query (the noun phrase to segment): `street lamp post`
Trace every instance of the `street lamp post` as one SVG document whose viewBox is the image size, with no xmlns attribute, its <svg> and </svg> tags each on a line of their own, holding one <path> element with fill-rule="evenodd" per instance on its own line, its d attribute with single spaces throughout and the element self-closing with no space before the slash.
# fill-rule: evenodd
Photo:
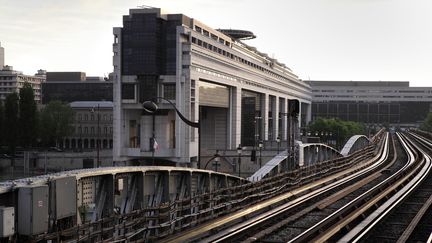
<svg viewBox="0 0 432 243">
<path fill-rule="evenodd" d="M 279 155 L 280 147 L 280 140 L 281 142 L 280 137 L 279 135 L 276 139 L 277 145 L 277 152 Z"/>
<path fill-rule="evenodd" d="M 101 105 L 97 104 L 97 136 L 96 140 L 97 158 L 97 162 L 96 160 L 97 167 L 100 167 L 100 147 L 99 143 L 100 133 L 100 106 Z M 94 106 L 91 110 L 91 113 L 94 113 L 95 111 Z"/>
<path fill-rule="evenodd" d="M 201 152 L 201 145 L 200 126 L 200 122 L 193 122 L 189 120 L 185 117 L 183 115 L 177 108 L 175 104 L 174 104 L 169 100 L 165 98 L 161 97 L 154 97 L 153 100 L 148 101 L 144 101 L 142 105 L 143 105 L 143 109 L 147 112 L 151 114 L 153 114 L 158 110 L 158 106 L 155 102 L 155 100 L 159 100 L 157 99 L 163 100 L 169 103 L 174 109 L 181 120 L 185 123 L 191 127 L 199 129 L 198 130 L 198 168 L 200 168 Z"/>
<path fill-rule="evenodd" d="M 216 155 L 215 153 L 214 158 L 215 156 L 213 165 L 215 166 L 215 170 L 217 173 L 220 159 L 220 154 L 219 156 L 218 151 L 216 151 Z"/>
<path fill-rule="evenodd" d="M 239 144 L 237 148 L 238 158 L 238 168 L 239 166 L 238 172 L 238 176 L 241 177 L 241 160 L 242 148 L 240 144 Z"/>
<path fill-rule="evenodd" d="M 260 140 L 258 145 L 259 147 L 260 155 L 259 153 L 260 167 L 261 169 L 262 165 L 262 150 L 263 144 L 262 140 Z"/>
</svg>

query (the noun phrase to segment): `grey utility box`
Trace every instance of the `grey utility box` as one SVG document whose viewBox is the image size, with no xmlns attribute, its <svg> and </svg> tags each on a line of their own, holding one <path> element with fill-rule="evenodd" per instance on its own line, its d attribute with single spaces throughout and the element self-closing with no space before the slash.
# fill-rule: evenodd
<svg viewBox="0 0 432 243">
<path fill-rule="evenodd" d="M 0 237 L 7 237 L 12 236 L 15 232 L 15 213 L 14 207 L 6 207 L 0 206 Z"/>
<path fill-rule="evenodd" d="M 37 186 L 33 186 L 23 187 L 19 188 L 18 195 L 18 233 L 22 235 L 34 235 L 42 233 L 47 232 L 48 228 L 48 195 L 49 193 L 47 185 L 41 185 Z"/>
<path fill-rule="evenodd" d="M 76 216 L 77 210 L 77 191 L 76 178 L 73 176 L 67 177 L 55 179 L 50 182 L 51 194 L 51 203 L 50 205 L 51 209 L 51 213 L 54 217 L 57 220 L 72 216 Z"/>
</svg>

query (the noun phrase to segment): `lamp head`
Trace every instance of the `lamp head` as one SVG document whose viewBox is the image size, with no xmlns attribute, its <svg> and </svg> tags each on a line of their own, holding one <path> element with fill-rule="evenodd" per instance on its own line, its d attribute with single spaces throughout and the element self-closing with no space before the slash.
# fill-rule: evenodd
<svg viewBox="0 0 432 243">
<path fill-rule="evenodd" d="M 151 113 L 151 114 L 155 113 L 158 109 L 158 105 L 153 101 L 144 101 L 142 105 L 143 105 L 144 112 L 145 110 L 147 113 Z"/>
<path fill-rule="evenodd" d="M 237 148 L 237 152 L 240 156 L 242 152 L 242 148 L 240 144 L 239 145 Z"/>
</svg>

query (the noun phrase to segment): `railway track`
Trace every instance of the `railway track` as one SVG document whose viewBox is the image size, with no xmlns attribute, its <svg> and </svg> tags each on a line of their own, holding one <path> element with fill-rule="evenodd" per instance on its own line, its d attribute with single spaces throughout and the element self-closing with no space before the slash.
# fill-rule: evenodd
<svg viewBox="0 0 432 243">
<path fill-rule="evenodd" d="M 371 232 L 361 239 L 360 242 L 383 242 L 387 241 L 398 242 L 426 242 L 430 236 L 432 231 L 432 173 L 429 173 L 431 169 L 429 165 L 429 171 L 423 175 L 423 179 L 419 180 L 418 184 L 406 198 L 391 211 L 388 216 L 374 227 Z M 431 160 L 432 143 L 423 137 L 415 134 L 410 134 L 410 136 L 422 154 L 425 158 L 427 167 L 427 162 Z"/>
<path fill-rule="evenodd" d="M 352 242 L 408 242 L 426 241 L 429 236 L 432 240 L 430 229 L 430 223 L 432 198 L 432 177 L 429 173 L 432 167 L 431 157 L 427 154 L 432 150 L 432 144 L 426 140 L 414 135 L 408 136 L 397 134 L 398 142 L 393 144 L 393 155 L 391 160 L 387 159 L 389 152 L 383 152 L 381 157 L 366 170 L 362 170 L 363 174 L 360 180 L 355 173 L 341 181 L 346 187 L 335 186 L 340 191 L 328 190 L 334 194 L 332 195 L 316 191 L 273 209 L 243 222 L 227 228 L 209 237 L 199 240 L 203 242 L 255 242 L 318 242 L 329 241 Z M 397 143 L 406 153 L 396 152 L 403 150 L 395 148 Z M 418 224 L 420 221 L 429 223 Z M 423 149 L 418 143 L 422 142 Z M 332 187 L 332 183 L 326 186 Z M 317 196 L 313 193 L 321 195 Z"/>
<path fill-rule="evenodd" d="M 299 235 L 287 241 L 292 242 L 300 242 L 307 241 L 320 242 L 327 241 L 350 242 L 405 242 L 409 237 L 417 224 L 415 218 L 423 217 L 418 213 L 429 198 L 430 194 L 430 188 L 425 181 L 429 176 L 431 168 L 431 160 L 427 153 L 405 136 L 398 135 L 399 140 L 408 155 L 406 162 L 397 172 L 393 173 L 387 178 L 355 199 L 347 203 L 318 223 L 310 227 Z M 367 198 L 361 203 L 360 198 Z M 420 185 L 425 186 L 423 190 Z"/>
<path fill-rule="evenodd" d="M 261 228 L 272 221 L 279 220 L 278 218 L 285 218 L 287 214 L 296 217 L 296 212 L 309 210 L 310 206 L 352 185 L 357 182 L 367 180 L 369 174 L 384 166 L 389 156 L 389 136 L 386 135 L 379 152 L 375 157 L 365 162 L 363 162 L 349 169 L 307 185 L 296 189 L 272 199 L 247 208 L 241 211 L 196 228 L 192 231 L 187 232 L 165 240 L 164 242 L 187 241 L 198 240 L 202 242 L 236 241 L 248 236 L 248 232 L 256 232 L 257 228 Z M 263 209 L 261 208 L 271 208 L 257 216 L 249 218 L 248 214 L 254 211 Z M 272 206 L 286 198 L 292 199 L 279 206 Z M 243 222 L 232 225 L 230 222 L 239 222 Z M 228 227 L 223 226 L 228 225 Z"/>
</svg>

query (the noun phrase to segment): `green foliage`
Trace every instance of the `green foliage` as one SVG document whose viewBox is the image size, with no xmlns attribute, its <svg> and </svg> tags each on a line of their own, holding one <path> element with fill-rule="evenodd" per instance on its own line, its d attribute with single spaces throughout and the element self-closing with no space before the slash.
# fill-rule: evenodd
<svg viewBox="0 0 432 243">
<path fill-rule="evenodd" d="M 65 137 L 70 135 L 73 131 L 72 125 L 73 121 L 74 113 L 71 107 L 67 104 L 63 103 L 60 101 L 53 101 L 48 104 L 41 110 L 40 117 L 40 133 L 41 139 L 43 144 L 47 146 L 55 144 L 55 146 L 58 146 L 59 142 Z"/>
<path fill-rule="evenodd" d="M 427 116 L 423 122 L 423 123 L 420 128 L 420 129 L 428 132 L 432 132 L 432 112 L 429 112 Z"/>
<path fill-rule="evenodd" d="M 24 147 L 31 147 L 35 142 L 37 135 L 37 110 L 36 103 L 34 99 L 34 91 L 31 85 L 26 81 L 23 86 L 20 90 L 19 99 L 19 114 L 20 136 L 21 139 L 20 144 Z"/>
<path fill-rule="evenodd" d="M 19 98 L 17 93 L 13 93 L 9 94 L 6 98 L 5 103 L 5 119 L 4 123 L 5 127 L 4 134 L 5 141 L 4 142 L 8 145 L 10 154 L 11 153 L 15 153 L 16 146 L 18 145 L 19 128 L 18 119 L 18 111 L 19 113 L 18 104 Z"/>
<path fill-rule="evenodd" d="M 340 148 L 351 136 L 359 134 L 365 134 L 365 125 L 361 123 L 349 121 L 343 121 L 336 118 L 326 119 L 318 117 L 315 121 L 308 125 L 308 129 L 313 136 L 317 132 L 320 136 L 322 132 L 327 133 L 327 139 L 336 140 L 336 148 Z"/>
</svg>

